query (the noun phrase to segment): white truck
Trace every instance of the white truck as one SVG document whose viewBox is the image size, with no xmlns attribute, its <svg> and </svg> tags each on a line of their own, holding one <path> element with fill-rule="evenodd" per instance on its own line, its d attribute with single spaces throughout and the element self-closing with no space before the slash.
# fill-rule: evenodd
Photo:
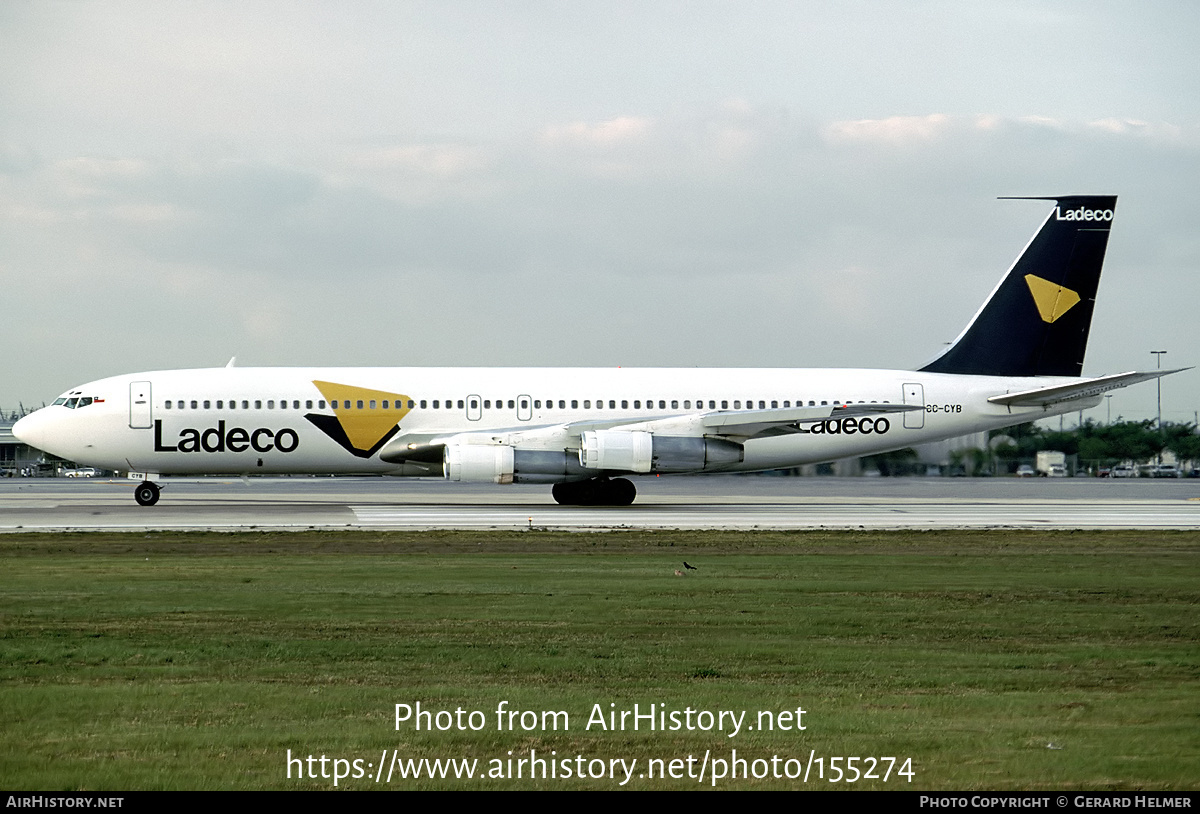
<svg viewBox="0 0 1200 814">
<path fill-rule="evenodd" d="M 1060 451 L 1047 450 L 1037 452 L 1036 459 L 1036 470 L 1039 476 L 1048 477 L 1066 477 L 1066 454 Z"/>
</svg>

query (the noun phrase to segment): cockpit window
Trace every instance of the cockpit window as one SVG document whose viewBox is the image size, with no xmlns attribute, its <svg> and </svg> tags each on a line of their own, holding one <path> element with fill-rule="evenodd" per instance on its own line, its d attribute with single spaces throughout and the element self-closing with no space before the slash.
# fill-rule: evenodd
<svg viewBox="0 0 1200 814">
<path fill-rule="evenodd" d="M 53 406 L 63 405 L 67 399 L 64 397 L 60 397 L 53 402 Z"/>
<path fill-rule="evenodd" d="M 66 407 L 69 409 L 73 409 L 77 406 L 78 398 L 72 398 L 68 399 L 64 405 Z"/>
<path fill-rule="evenodd" d="M 93 402 L 93 397 L 81 397 L 77 405 L 80 408 L 91 405 Z"/>
</svg>

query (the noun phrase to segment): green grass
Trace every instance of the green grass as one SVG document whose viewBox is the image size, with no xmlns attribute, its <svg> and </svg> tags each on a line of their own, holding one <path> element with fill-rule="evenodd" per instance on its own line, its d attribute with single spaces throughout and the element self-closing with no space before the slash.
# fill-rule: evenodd
<svg viewBox="0 0 1200 814">
<path fill-rule="evenodd" d="M 413 758 L 477 758 L 482 772 L 511 757 L 638 759 L 631 788 L 696 788 L 696 779 L 639 779 L 650 759 L 725 758 L 826 758 L 843 756 L 911 758 L 914 779 L 864 780 L 832 787 L 928 789 L 1194 789 L 1200 786 L 1200 535 L 1186 532 L 937 532 L 855 533 L 631 532 L 575 534 L 533 533 L 58 534 L 2 536 L 0 605 L 0 786 L 49 790 L 331 788 L 331 779 L 288 779 L 287 754 L 378 762 L 386 749 Z M 584 728 L 592 709 L 632 709 L 634 703 L 678 709 L 744 711 L 751 726 L 759 712 L 804 709 L 804 731 L 607 731 Z M 426 709 L 485 713 L 482 731 L 420 731 L 394 722 L 394 705 L 419 703 Z M 506 779 L 392 781 L 391 788 L 617 788 L 617 780 Z M 570 731 L 497 731 L 495 709 L 502 700 L 511 710 L 568 712 Z M 805 787 L 799 779 L 718 780 L 719 788 Z M 371 778 L 340 780 L 338 788 L 378 788 Z M 807 787 L 830 788 L 813 769 Z M 700 570 L 676 576 L 685 559 Z"/>
</svg>

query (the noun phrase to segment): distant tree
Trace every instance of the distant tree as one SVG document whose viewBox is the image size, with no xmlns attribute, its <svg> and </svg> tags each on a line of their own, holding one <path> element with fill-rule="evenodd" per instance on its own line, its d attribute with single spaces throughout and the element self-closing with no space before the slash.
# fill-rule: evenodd
<svg viewBox="0 0 1200 814">
<path fill-rule="evenodd" d="M 1153 420 L 1137 422 L 1123 421 L 1099 426 L 1090 420 L 1078 429 L 1078 453 L 1081 460 L 1111 463 L 1127 460 L 1138 462 L 1148 460 L 1157 454 L 1162 447 L 1161 437 L 1153 428 Z"/>
<path fill-rule="evenodd" d="M 1040 450 L 1054 450 L 1063 452 L 1069 455 L 1077 454 L 1079 450 L 1079 433 L 1075 431 L 1051 431 L 1042 433 Z"/>
<path fill-rule="evenodd" d="M 967 475 L 978 475 L 986 471 L 990 456 L 986 450 L 976 447 L 968 447 L 954 450 L 950 454 L 950 461 L 953 466 L 961 466 Z"/>
<path fill-rule="evenodd" d="M 1164 440 L 1164 448 L 1170 450 L 1179 462 L 1195 462 L 1200 460 L 1200 434 L 1198 434 L 1196 425 L 1189 423 L 1178 424 L 1174 423 L 1163 424 L 1162 433 Z"/>
<path fill-rule="evenodd" d="M 916 451 L 910 447 L 868 457 L 863 459 L 865 469 L 873 464 L 882 476 L 898 476 L 911 474 L 915 462 L 918 458 Z"/>
</svg>

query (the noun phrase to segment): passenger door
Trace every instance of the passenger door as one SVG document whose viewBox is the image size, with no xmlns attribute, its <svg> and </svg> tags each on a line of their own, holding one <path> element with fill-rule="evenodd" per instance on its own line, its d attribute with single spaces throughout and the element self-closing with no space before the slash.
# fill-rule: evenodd
<svg viewBox="0 0 1200 814">
<path fill-rule="evenodd" d="M 151 383 L 147 381 L 130 382 L 129 403 L 129 426 L 133 429 L 150 429 L 153 425 L 152 412 Z"/>
</svg>

